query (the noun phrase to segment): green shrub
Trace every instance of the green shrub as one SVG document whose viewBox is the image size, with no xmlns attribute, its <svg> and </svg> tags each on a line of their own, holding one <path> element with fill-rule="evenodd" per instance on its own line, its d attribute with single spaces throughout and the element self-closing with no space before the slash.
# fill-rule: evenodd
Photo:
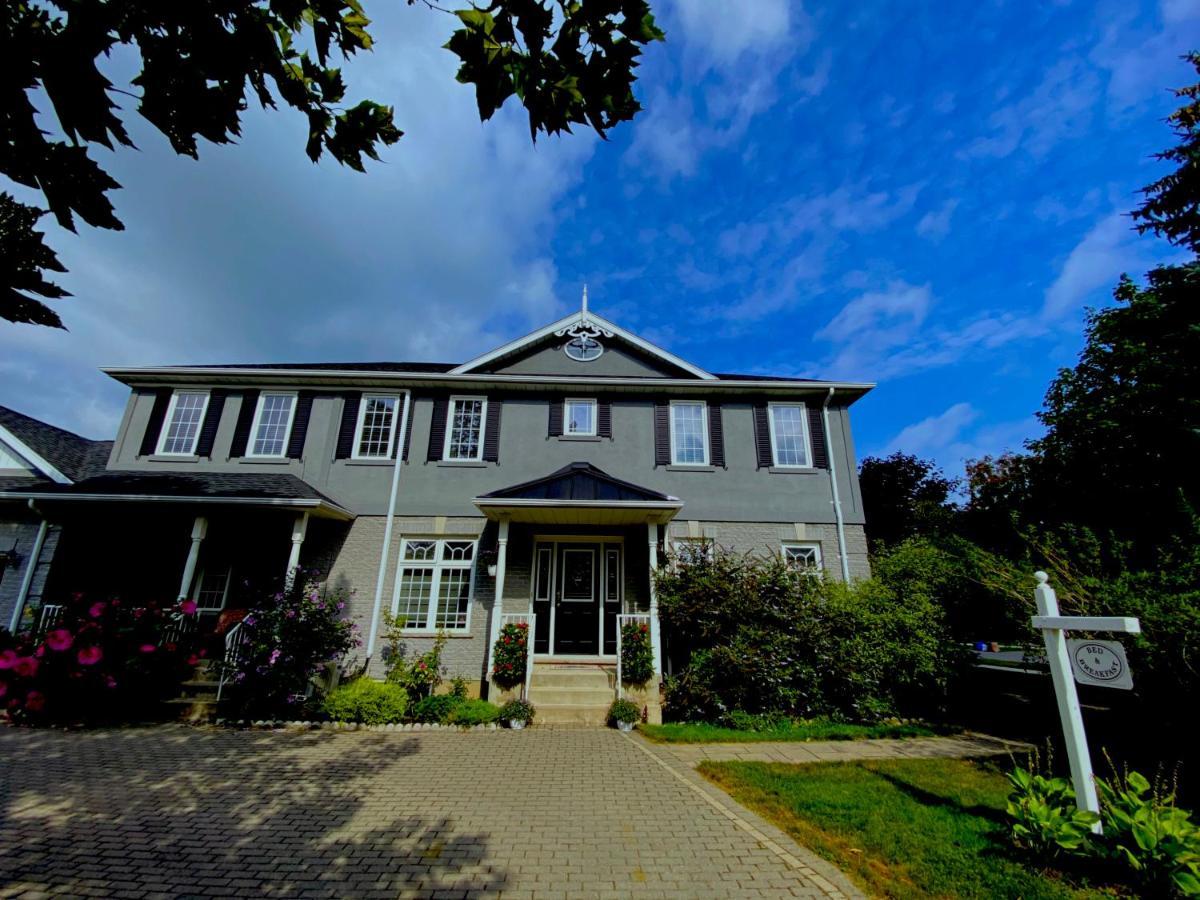
<svg viewBox="0 0 1200 900">
<path fill-rule="evenodd" d="M 322 710 L 327 717 L 334 721 L 357 722 L 370 725 L 396 723 L 402 721 L 406 711 L 408 699 L 404 689 L 394 684 L 376 681 L 367 677 L 361 677 L 336 687 L 323 701 Z"/>
<path fill-rule="evenodd" d="M 785 729 L 792 724 L 787 717 L 769 714 L 765 715 L 755 715 L 739 710 L 734 710 L 729 717 L 731 727 L 741 731 L 758 732 L 775 731 Z"/>
<path fill-rule="evenodd" d="M 672 720 L 730 724 L 733 711 L 799 718 L 828 717 L 870 722 L 893 716 L 924 717 L 936 714 L 944 706 L 953 676 L 967 656 L 947 631 L 940 602 L 945 570 L 933 549 L 904 544 L 878 565 L 878 576 L 848 585 L 813 577 L 776 558 L 767 559 L 716 552 L 711 558 L 688 561 L 656 573 L 660 613 L 678 669 L 667 684 L 666 711 Z"/>
<path fill-rule="evenodd" d="M 451 681 L 451 686 L 450 695 L 460 701 L 464 701 L 468 699 L 468 689 L 466 679 L 460 676 L 455 676 Z"/>
<path fill-rule="evenodd" d="M 628 700 L 622 699 L 617 699 L 611 705 L 608 712 L 608 721 L 611 725 L 617 722 L 637 722 L 641 720 L 641 710 L 637 705 Z"/>
<path fill-rule="evenodd" d="M 386 680 L 404 688 L 412 698 L 422 698 L 432 695 L 442 680 L 443 670 L 441 656 L 448 638 L 444 631 L 439 631 L 430 649 L 424 653 L 410 658 L 406 652 L 406 642 L 411 636 L 404 628 L 405 620 L 401 617 L 395 617 L 385 614 L 384 655 L 386 666 Z"/>
<path fill-rule="evenodd" d="M 1104 820 L 1104 837 L 1110 853 L 1118 862 L 1132 870 L 1134 879 L 1147 896 L 1164 896 L 1173 891 L 1185 896 L 1200 896 L 1200 826 L 1192 822 L 1189 812 L 1175 806 L 1174 793 L 1154 789 L 1146 778 L 1136 771 L 1109 780 L 1097 779 Z"/>
<path fill-rule="evenodd" d="M 508 689 L 523 683 L 525 678 L 528 658 L 529 626 L 526 622 L 503 624 L 494 646 L 492 675 L 498 686 Z"/>
<path fill-rule="evenodd" d="M 467 727 L 495 722 L 500 718 L 501 710 L 498 706 L 482 699 L 461 701 L 450 711 L 447 721 L 452 724 Z"/>
<path fill-rule="evenodd" d="M 413 720 L 420 723 L 444 723 L 448 721 L 450 715 L 457 706 L 464 702 L 449 694 L 424 696 L 413 705 L 410 716 Z"/>
<path fill-rule="evenodd" d="M 1089 851 L 1088 840 L 1091 834 L 1091 826 L 1100 820 L 1095 813 L 1077 809 L 1075 793 L 1067 779 L 1044 776 L 1017 766 L 1008 776 L 1014 790 L 1010 795 L 1006 807 L 1013 843 L 1044 862 L 1062 854 L 1083 854 Z"/>
<path fill-rule="evenodd" d="M 500 711 L 500 718 L 505 721 L 521 721 L 528 725 L 533 721 L 535 714 L 535 707 L 528 700 L 514 699 L 505 704 Z"/>
<path fill-rule="evenodd" d="M 622 682 L 627 685 L 645 685 L 655 675 L 649 624 L 641 621 L 628 621 L 623 624 L 621 632 L 621 670 Z"/>
</svg>

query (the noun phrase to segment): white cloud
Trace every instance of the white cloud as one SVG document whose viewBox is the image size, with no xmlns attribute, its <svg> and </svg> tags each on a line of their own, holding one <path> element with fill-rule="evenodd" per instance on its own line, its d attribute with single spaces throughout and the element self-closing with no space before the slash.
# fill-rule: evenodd
<svg viewBox="0 0 1200 900">
<path fill-rule="evenodd" d="M 952 217 L 959 204 L 957 199 L 951 198 L 940 207 L 925 214 L 917 223 L 917 235 L 932 239 L 939 239 L 946 236 L 949 232 Z"/>
<path fill-rule="evenodd" d="M 1039 424 L 1033 416 L 1011 421 L 993 422 L 981 421 L 984 415 L 970 402 L 958 402 L 937 413 L 905 427 L 883 446 L 878 455 L 888 455 L 897 451 L 933 459 L 949 474 L 959 472 L 963 463 L 968 460 L 1022 450 L 1025 441 L 1040 432 Z"/>
<path fill-rule="evenodd" d="M 899 451 L 917 455 L 937 455 L 949 445 L 957 440 L 965 429 L 979 418 L 980 412 L 969 403 L 960 401 L 940 413 L 926 418 L 905 427 L 885 446 L 883 453 L 888 454 Z"/>
<path fill-rule="evenodd" d="M 1128 215 L 1113 213 L 1103 218 L 1090 229 L 1068 255 L 1055 279 L 1045 293 L 1042 314 L 1045 320 L 1054 321 L 1076 313 L 1095 292 L 1103 288 L 1115 287 L 1119 275 L 1127 271 L 1135 275 L 1147 260 L 1143 242 L 1139 244 Z"/>
<path fill-rule="evenodd" d="M 881 347 L 891 347 L 905 342 L 916 328 L 924 321 L 931 304 L 930 285 L 915 286 L 896 281 L 884 291 L 866 293 L 849 302 L 833 319 L 817 332 L 818 337 L 832 341 L 868 342 Z"/>
<path fill-rule="evenodd" d="M 785 0 L 742 0 L 732 3 L 722 0 L 680 0 L 672 8 L 687 45 L 687 51 L 699 69 L 730 66 L 746 55 L 762 55 L 787 42 L 795 25 L 805 26 L 807 20 L 800 4 Z"/>
</svg>

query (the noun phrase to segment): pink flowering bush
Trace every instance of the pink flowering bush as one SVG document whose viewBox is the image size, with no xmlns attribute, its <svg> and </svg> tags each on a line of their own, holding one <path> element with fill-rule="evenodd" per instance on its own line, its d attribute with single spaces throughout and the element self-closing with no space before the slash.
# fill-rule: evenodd
<svg viewBox="0 0 1200 900">
<path fill-rule="evenodd" d="M 52 722 L 85 723 L 124 721 L 159 715 L 161 701 L 172 695 L 203 654 L 186 638 L 167 640 L 167 626 L 184 611 L 176 605 L 129 607 L 117 599 L 93 600 L 77 594 L 63 604 L 62 612 L 54 626 L 41 635 L 25 632 L 13 635 L 0 628 L 0 711 L 11 720 L 26 723 Z"/>
<path fill-rule="evenodd" d="M 344 592 L 322 588 L 306 580 L 303 571 L 298 571 L 291 587 L 282 586 L 251 605 L 241 624 L 246 641 L 238 661 L 225 671 L 231 705 L 247 716 L 270 718 L 295 718 L 311 697 L 316 679 L 330 663 L 338 662 L 359 643 L 356 626 L 345 617 L 347 599 Z"/>
</svg>

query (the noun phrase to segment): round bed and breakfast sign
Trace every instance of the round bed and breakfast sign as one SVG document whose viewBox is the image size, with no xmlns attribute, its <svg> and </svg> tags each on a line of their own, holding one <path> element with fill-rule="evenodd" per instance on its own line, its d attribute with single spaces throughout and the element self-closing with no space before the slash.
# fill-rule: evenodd
<svg viewBox="0 0 1200 900">
<path fill-rule="evenodd" d="M 1083 684 L 1122 689 L 1133 689 L 1132 678 L 1122 645 L 1114 641 L 1088 640 L 1070 639 L 1068 643 L 1068 653 L 1076 682 Z"/>
</svg>

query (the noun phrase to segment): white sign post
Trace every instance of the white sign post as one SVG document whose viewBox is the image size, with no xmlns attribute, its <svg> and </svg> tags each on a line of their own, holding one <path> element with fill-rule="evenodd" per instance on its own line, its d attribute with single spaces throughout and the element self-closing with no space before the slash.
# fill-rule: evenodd
<svg viewBox="0 0 1200 900">
<path fill-rule="evenodd" d="M 1033 626 L 1042 630 L 1064 736 L 1078 808 L 1100 814 L 1099 804 L 1074 676 L 1072 663 L 1064 632 L 1070 630 L 1140 633 L 1140 622 L 1134 617 L 1104 617 L 1060 616 L 1056 593 L 1048 584 L 1048 574 L 1039 570 L 1035 575 L 1038 584 L 1034 592 L 1038 615 L 1031 618 Z M 1092 826 L 1093 833 L 1101 833 L 1101 826 L 1099 821 Z"/>
</svg>

